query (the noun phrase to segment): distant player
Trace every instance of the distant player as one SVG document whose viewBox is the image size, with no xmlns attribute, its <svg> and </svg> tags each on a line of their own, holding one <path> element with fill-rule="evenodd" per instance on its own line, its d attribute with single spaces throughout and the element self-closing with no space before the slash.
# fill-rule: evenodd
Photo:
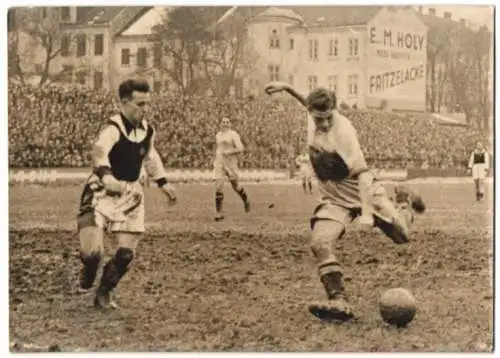
<svg viewBox="0 0 500 358">
<path fill-rule="evenodd" d="M 155 130 L 143 117 L 150 100 L 149 94 L 150 88 L 146 81 L 127 80 L 120 84 L 118 91 L 121 107 L 120 113 L 110 118 L 100 133 L 94 145 L 92 154 L 93 164 L 93 172 L 85 183 L 80 202 L 80 208 L 77 220 L 80 243 L 80 255 L 83 265 L 80 275 L 80 289 L 89 290 L 95 281 L 98 268 L 104 253 L 104 238 L 107 232 L 115 235 L 117 243 L 117 249 L 113 257 L 104 267 L 102 277 L 95 296 L 94 305 L 99 308 L 117 307 L 110 294 L 128 270 L 135 253 L 137 245 L 144 233 L 144 213 L 143 190 L 140 180 L 142 167 L 162 190 L 172 205 L 176 202 L 175 190 L 166 180 L 162 161 L 154 146 Z"/>
<path fill-rule="evenodd" d="M 476 196 L 476 200 L 479 201 L 483 199 L 484 195 L 484 181 L 486 176 L 488 172 L 489 164 L 489 157 L 487 152 L 484 148 L 482 143 L 478 142 L 476 145 L 476 149 L 472 152 L 470 157 L 468 167 L 471 173 L 475 183 Z"/>
<path fill-rule="evenodd" d="M 224 195 L 223 188 L 225 180 L 229 180 L 234 191 L 239 195 L 243 202 L 245 211 L 250 212 L 250 204 L 249 199 L 245 190 L 239 183 L 238 172 L 238 160 L 237 156 L 245 150 L 239 134 L 235 130 L 231 129 L 231 120 L 227 117 L 223 117 L 221 121 L 221 127 L 216 136 L 216 150 L 214 164 L 214 174 L 216 182 L 215 203 L 216 214 L 214 220 L 219 221 L 224 220 L 224 215 L 222 214 L 223 208 Z"/>
<path fill-rule="evenodd" d="M 295 165 L 299 168 L 300 178 L 301 176 L 302 185 L 304 193 L 312 194 L 312 170 L 309 155 L 306 151 L 296 158 Z"/>
<path fill-rule="evenodd" d="M 407 243 L 409 238 L 409 227 L 413 218 L 412 209 L 422 213 L 426 208 L 420 197 L 403 187 L 398 187 L 395 193 L 395 204 L 390 200 L 384 187 L 379 183 L 375 183 L 361 150 L 356 131 L 350 121 L 336 110 L 336 94 L 322 88 L 315 89 L 305 98 L 285 83 L 275 82 L 267 85 L 265 91 L 269 94 L 281 91 L 286 91 L 298 100 L 308 110 L 308 129 L 307 138 L 312 166 L 318 180 L 318 186 L 322 198 L 311 219 L 312 236 L 311 247 L 317 263 L 319 277 L 325 289 L 328 301 L 311 303 L 308 310 L 319 319 L 345 321 L 355 317 L 346 298 L 341 268 L 334 251 L 335 243 L 345 232 L 346 226 L 359 216 L 361 225 L 367 228 L 375 226 L 379 228 L 397 244 Z"/>
</svg>

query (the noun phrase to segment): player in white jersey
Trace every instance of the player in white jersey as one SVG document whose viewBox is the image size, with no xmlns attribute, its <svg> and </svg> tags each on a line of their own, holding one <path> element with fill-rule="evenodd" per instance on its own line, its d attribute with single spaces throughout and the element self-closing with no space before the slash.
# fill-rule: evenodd
<svg viewBox="0 0 500 358">
<path fill-rule="evenodd" d="M 296 158 L 295 165 L 299 168 L 300 178 L 301 176 L 302 186 L 305 193 L 312 194 L 312 171 L 309 154 L 306 151 Z"/>
<path fill-rule="evenodd" d="M 245 211 L 250 212 L 250 202 L 247 194 L 244 188 L 239 184 L 238 169 L 238 160 L 237 156 L 245 150 L 239 134 L 235 130 L 231 129 L 231 120 L 227 117 L 223 117 L 221 121 L 221 127 L 216 136 L 216 150 L 214 164 L 214 174 L 216 182 L 215 202 L 216 214 L 214 220 L 219 221 L 224 220 L 224 215 L 222 214 L 224 197 L 223 188 L 225 180 L 229 180 L 234 191 L 239 195 L 243 202 Z"/>
<path fill-rule="evenodd" d="M 334 93 L 322 88 L 315 89 L 305 98 L 288 85 L 279 81 L 266 85 L 265 92 L 269 94 L 285 91 L 295 97 L 308 110 L 308 144 L 312 166 L 318 181 L 318 187 L 322 197 L 311 218 L 311 248 L 316 260 L 319 277 L 326 291 L 327 301 L 314 302 L 309 305 L 309 311 L 320 319 L 345 321 L 355 317 L 345 295 L 342 271 L 334 250 L 336 241 L 345 234 L 346 226 L 359 216 L 360 224 L 367 229 L 374 226 L 380 229 L 397 244 L 407 243 L 409 238 L 409 226 L 413 220 L 412 209 L 421 214 L 426 208 L 420 197 L 405 187 L 397 187 L 394 193 L 395 203 L 391 201 L 384 187 L 375 181 L 361 150 L 356 131 L 350 121 L 336 110 L 336 97 Z"/>
<path fill-rule="evenodd" d="M 476 145 L 476 149 L 471 153 L 468 165 L 469 170 L 472 175 L 473 179 L 475 183 L 476 196 L 476 200 L 479 201 L 484 198 L 484 181 L 486 176 L 488 172 L 489 164 L 489 157 L 487 152 L 484 148 L 482 143 L 478 142 Z"/>
</svg>

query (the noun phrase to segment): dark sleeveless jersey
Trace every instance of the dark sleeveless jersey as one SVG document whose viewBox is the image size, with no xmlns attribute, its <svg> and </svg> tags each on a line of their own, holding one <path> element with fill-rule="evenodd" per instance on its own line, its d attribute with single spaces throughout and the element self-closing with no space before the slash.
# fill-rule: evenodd
<svg viewBox="0 0 500 358">
<path fill-rule="evenodd" d="M 329 153 L 317 150 L 317 149 L 309 146 L 310 161 L 316 175 L 320 180 L 325 181 L 329 180 L 334 181 L 339 181 L 348 178 L 350 174 L 349 169 L 347 165 L 341 156 L 337 153 Z"/>
<path fill-rule="evenodd" d="M 108 158 L 113 176 L 118 180 L 122 181 L 133 182 L 139 179 L 143 161 L 151 146 L 151 140 L 154 133 L 154 129 L 148 125 L 146 137 L 141 142 L 133 142 L 125 136 L 117 123 L 109 120 L 108 124 L 113 125 L 119 130 L 120 136 L 118 141 L 112 148 L 108 155 Z"/>
<path fill-rule="evenodd" d="M 473 163 L 476 164 L 484 164 L 486 163 L 485 154 L 484 152 L 474 152 L 473 157 Z"/>
</svg>

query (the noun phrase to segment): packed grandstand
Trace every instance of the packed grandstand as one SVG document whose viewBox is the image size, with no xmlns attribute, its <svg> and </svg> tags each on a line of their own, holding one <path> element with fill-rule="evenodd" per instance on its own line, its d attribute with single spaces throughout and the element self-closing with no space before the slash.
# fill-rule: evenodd
<svg viewBox="0 0 500 358">
<path fill-rule="evenodd" d="M 290 99 L 284 98 L 280 101 L 264 96 L 255 98 L 215 100 L 210 97 L 191 98 L 180 102 L 177 95 L 161 94 L 155 98 L 148 115 L 157 130 L 156 145 L 166 167 L 174 169 L 211 169 L 218 121 L 223 114 L 232 118 L 234 127 L 240 134 L 248 151 L 240 158 L 241 168 L 276 169 L 287 168 L 292 158 L 304 149 L 306 123 L 304 110 Z M 9 163 L 10 168 L 35 168 L 88 167 L 90 163 L 90 150 L 95 136 L 105 122 L 117 109 L 113 94 L 79 87 L 66 88 L 54 86 L 34 87 L 10 83 L 8 95 Z M 367 160 L 373 167 L 382 169 L 411 168 L 466 168 L 469 156 L 477 141 L 487 142 L 484 133 L 466 127 L 446 126 L 437 123 L 429 116 L 390 113 L 374 110 L 344 109 L 340 111 L 351 119 L 358 132 Z"/>
</svg>

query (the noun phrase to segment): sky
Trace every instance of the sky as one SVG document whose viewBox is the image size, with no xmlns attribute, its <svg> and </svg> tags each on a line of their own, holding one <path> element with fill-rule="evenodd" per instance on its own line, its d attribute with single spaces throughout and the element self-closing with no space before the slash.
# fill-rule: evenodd
<svg viewBox="0 0 500 358">
<path fill-rule="evenodd" d="M 436 16 L 442 17 L 444 12 L 452 12 L 452 20 L 458 21 L 461 17 L 472 23 L 480 26 L 485 24 L 489 29 L 493 30 L 493 6 L 488 6 L 480 5 L 476 6 L 468 5 L 442 5 L 433 4 L 429 5 L 423 5 L 423 12 L 427 13 L 428 8 L 436 8 Z"/>
</svg>

